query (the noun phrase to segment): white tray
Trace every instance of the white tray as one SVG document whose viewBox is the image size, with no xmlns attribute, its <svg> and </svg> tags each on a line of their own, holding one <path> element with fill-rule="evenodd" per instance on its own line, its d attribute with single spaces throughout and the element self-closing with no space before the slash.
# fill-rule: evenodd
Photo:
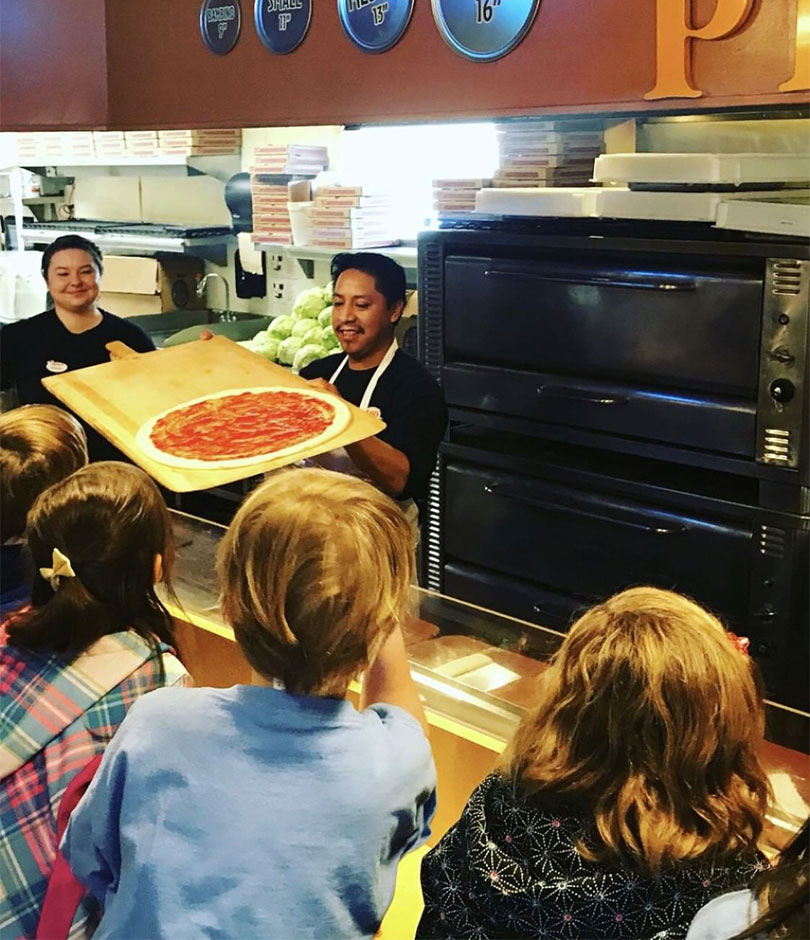
<svg viewBox="0 0 810 940">
<path fill-rule="evenodd" d="M 526 216 L 568 217 L 589 217 L 595 214 L 596 202 L 600 189 L 593 187 L 528 187 L 524 188 L 483 188 L 476 195 L 476 211 L 495 214 Z"/>
<path fill-rule="evenodd" d="M 787 202 L 777 198 L 756 198 L 722 201 L 718 207 L 716 223 L 716 227 L 727 229 L 810 238 L 810 194 L 806 191 L 795 191 L 791 201 Z"/>
<path fill-rule="evenodd" d="M 778 153 L 713 154 L 708 153 L 645 153 L 641 154 L 609 154 L 597 156 L 594 167 L 594 180 L 598 182 L 711 185 L 740 185 L 754 183 L 802 182 L 810 179 L 810 154 L 798 155 Z"/>
</svg>

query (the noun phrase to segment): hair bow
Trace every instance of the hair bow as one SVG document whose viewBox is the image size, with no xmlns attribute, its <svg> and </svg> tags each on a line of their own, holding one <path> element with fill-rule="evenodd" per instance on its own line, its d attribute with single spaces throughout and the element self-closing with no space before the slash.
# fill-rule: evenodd
<svg viewBox="0 0 810 940">
<path fill-rule="evenodd" d="M 740 636 L 730 631 L 726 631 L 729 638 L 736 649 L 742 654 L 747 656 L 751 654 L 749 652 L 750 640 L 748 637 Z"/>
<path fill-rule="evenodd" d="M 57 548 L 54 548 L 52 555 L 52 567 L 43 567 L 39 568 L 39 572 L 44 579 L 48 580 L 53 591 L 57 590 L 61 578 L 71 578 L 76 577 L 69 558 Z"/>
</svg>

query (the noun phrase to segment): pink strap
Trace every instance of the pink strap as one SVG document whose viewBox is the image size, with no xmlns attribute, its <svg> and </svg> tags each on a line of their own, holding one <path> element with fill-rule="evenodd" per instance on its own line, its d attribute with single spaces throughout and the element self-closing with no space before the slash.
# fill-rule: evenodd
<svg viewBox="0 0 810 940">
<path fill-rule="evenodd" d="M 74 876 L 58 847 L 35 935 L 36 940 L 62 940 L 67 937 L 74 917 L 80 903 L 86 892 L 85 888 Z M 90 783 L 104 755 L 99 754 L 89 761 L 70 783 L 62 797 L 57 819 L 57 847 L 61 842 L 71 813 L 80 800 Z"/>
</svg>

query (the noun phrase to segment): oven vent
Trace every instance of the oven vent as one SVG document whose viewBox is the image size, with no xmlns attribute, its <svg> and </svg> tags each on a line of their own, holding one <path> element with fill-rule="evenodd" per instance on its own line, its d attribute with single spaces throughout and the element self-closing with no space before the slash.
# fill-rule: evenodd
<svg viewBox="0 0 810 940">
<path fill-rule="evenodd" d="M 420 313 L 418 325 L 420 332 L 420 348 L 421 360 L 437 381 L 441 382 L 441 372 L 443 364 L 443 257 L 440 245 L 427 243 L 420 258 L 420 288 L 419 297 Z"/>
<path fill-rule="evenodd" d="M 798 295 L 801 291 L 801 268 L 799 262 L 794 260 L 774 260 L 773 265 L 772 293 L 778 295 Z"/>
<path fill-rule="evenodd" d="M 760 554 L 780 559 L 784 558 L 786 533 L 784 529 L 766 525 L 761 525 L 759 536 L 759 548 Z"/>
<path fill-rule="evenodd" d="M 791 457 L 791 431 L 782 429 L 771 429 L 765 428 L 764 435 L 763 460 L 773 463 L 789 464 Z"/>
<path fill-rule="evenodd" d="M 423 575 L 427 589 L 441 592 L 442 586 L 441 541 L 442 526 L 441 521 L 441 463 L 439 462 L 431 475 L 426 503 L 426 520 L 427 524 L 422 527 L 422 536 L 425 541 L 425 545 L 423 558 L 424 566 Z"/>
</svg>

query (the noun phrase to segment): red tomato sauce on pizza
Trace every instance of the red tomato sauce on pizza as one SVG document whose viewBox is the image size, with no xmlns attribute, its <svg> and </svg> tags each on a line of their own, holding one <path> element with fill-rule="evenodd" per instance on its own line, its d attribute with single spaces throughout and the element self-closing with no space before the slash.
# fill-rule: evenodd
<svg viewBox="0 0 810 940">
<path fill-rule="evenodd" d="M 328 402 L 302 394 L 274 390 L 266 392 L 246 392 L 207 400 L 174 410 L 158 420 L 151 431 L 150 438 L 155 447 L 167 454 L 188 459 L 215 461 L 269 455 L 316 437 L 331 427 L 336 411 Z"/>
</svg>

